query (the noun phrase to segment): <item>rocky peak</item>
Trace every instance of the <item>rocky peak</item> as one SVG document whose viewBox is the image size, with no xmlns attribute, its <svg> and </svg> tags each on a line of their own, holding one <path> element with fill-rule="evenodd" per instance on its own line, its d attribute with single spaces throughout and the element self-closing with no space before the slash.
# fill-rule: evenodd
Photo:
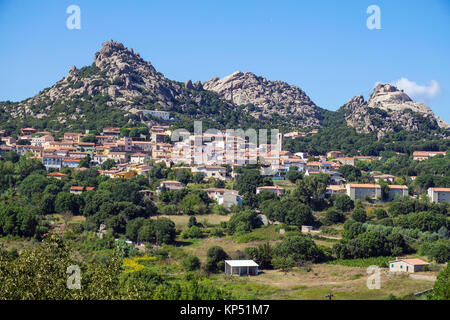
<svg viewBox="0 0 450 320">
<path fill-rule="evenodd" d="M 406 130 L 421 130 L 424 121 L 429 122 L 429 127 L 442 128 L 449 128 L 449 124 L 436 117 L 429 107 L 421 103 L 415 102 L 405 93 L 394 86 L 389 84 L 380 84 L 376 85 L 367 103 L 361 95 L 356 96 L 349 100 L 350 101 L 340 108 L 351 112 L 346 115 L 346 121 L 348 125 L 356 128 L 358 132 L 376 132 L 379 138 L 383 136 L 388 132 L 400 127 Z M 419 119 L 421 115 L 425 120 Z"/>
<path fill-rule="evenodd" d="M 265 78 L 249 72 L 237 71 L 221 79 L 216 76 L 203 84 L 204 89 L 216 92 L 224 99 L 232 102 L 237 105 L 254 105 L 258 109 L 253 111 L 254 116 L 259 117 L 266 117 L 276 113 L 283 116 L 287 116 L 293 118 L 297 118 L 296 123 L 308 126 L 313 126 L 318 124 L 317 107 L 305 93 L 300 88 L 281 81 L 269 81 Z"/>
<path fill-rule="evenodd" d="M 341 107 L 342 109 L 347 110 L 353 111 L 367 103 L 362 95 L 357 95 L 349 100 L 348 102 Z"/>
<path fill-rule="evenodd" d="M 369 101 L 373 101 L 373 103 L 395 103 L 412 102 L 411 98 L 401 90 L 392 85 L 388 84 L 382 84 L 380 83 L 375 86 L 373 93 L 370 96 Z"/>
</svg>

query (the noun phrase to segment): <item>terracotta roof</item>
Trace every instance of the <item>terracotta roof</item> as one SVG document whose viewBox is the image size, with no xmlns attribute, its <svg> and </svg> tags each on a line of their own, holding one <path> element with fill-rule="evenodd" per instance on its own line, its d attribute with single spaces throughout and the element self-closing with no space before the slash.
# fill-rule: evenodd
<svg viewBox="0 0 450 320">
<path fill-rule="evenodd" d="M 61 177 L 65 177 L 68 175 L 58 172 L 55 172 L 47 174 L 47 176 L 56 176 Z"/>
<path fill-rule="evenodd" d="M 410 259 L 399 259 L 395 261 L 402 261 L 412 265 L 428 265 L 430 264 L 420 259 L 414 258 Z"/>
<path fill-rule="evenodd" d="M 433 191 L 442 192 L 450 192 L 450 188 L 429 188 L 432 189 Z"/>
<path fill-rule="evenodd" d="M 405 185 L 389 185 L 387 186 L 391 189 L 407 189 L 409 188 Z"/>
<path fill-rule="evenodd" d="M 84 189 L 84 187 L 80 186 L 71 186 L 70 189 L 72 191 L 83 191 Z"/>
<path fill-rule="evenodd" d="M 277 186 L 263 186 L 261 187 L 257 187 L 257 189 L 264 190 L 283 190 L 285 189 Z"/>
<path fill-rule="evenodd" d="M 376 184 L 349 184 L 350 187 L 357 188 L 381 188 L 380 185 Z"/>
</svg>

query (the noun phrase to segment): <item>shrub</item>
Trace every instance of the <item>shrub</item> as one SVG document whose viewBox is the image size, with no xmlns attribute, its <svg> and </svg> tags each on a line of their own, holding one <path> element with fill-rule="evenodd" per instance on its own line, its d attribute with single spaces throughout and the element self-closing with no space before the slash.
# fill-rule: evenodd
<svg viewBox="0 0 450 320">
<path fill-rule="evenodd" d="M 182 265 L 185 271 L 192 271 L 196 270 L 200 268 L 200 262 L 199 258 L 193 255 L 190 255 L 188 256 L 182 260 Z"/>
<path fill-rule="evenodd" d="M 333 208 L 329 208 L 326 213 L 326 220 L 330 223 L 337 223 L 342 222 L 345 220 L 345 216 L 343 215 L 341 211 L 338 210 Z"/>
<path fill-rule="evenodd" d="M 367 215 L 364 209 L 364 208 L 359 207 L 355 209 L 354 209 L 351 216 L 353 220 L 357 221 L 358 222 L 364 223 L 367 219 Z"/>
<path fill-rule="evenodd" d="M 354 207 L 354 203 L 352 199 L 347 195 L 341 195 L 336 198 L 334 205 L 336 208 L 337 209 L 344 212 L 348 212 L 352 210 Z"/>
<path fill-rule="evenodd" d="M 182 237 L 185 238 L 200 238 L 203 236 L 203 232 L 202 231 L 199 227 L 195 226 L 193 226 L 187 229 L 182 232 Z"/>
<path fill-rule="evenodd" d="M 224 269 L 225 260 L 229 258 L 228 254 L 219 246 L 214 246 L 210 248 L 209 248 L 207 252 L 207 256 L 206 269 L 209 272 L 215 273 L 219 271 Z"/>
</svg>

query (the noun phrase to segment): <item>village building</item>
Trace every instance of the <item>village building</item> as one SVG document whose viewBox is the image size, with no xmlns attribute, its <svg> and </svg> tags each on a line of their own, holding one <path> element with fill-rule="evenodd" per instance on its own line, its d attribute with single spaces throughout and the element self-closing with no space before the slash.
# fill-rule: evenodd
<svg viewBox="0 0 450 320">
<path fill-rule="evenodd" d="M 140 153 L 137 153 L 130 155 L 130 162 L 136 164 L 142 164 L 150 157 L 146 154 Z"/>
<path fill-rule="evenodd" d="M 372 199 L 376 199 L 381 198 L 381 186 L 377 184 L 347 184 L 346 187 L 347 191 L 347 195 L 353 200 L 358 199 L 364 200 L 367 196 Z"/>
<path fill-rule="evenodd" d="M 63 158 L 62 156 L 54 155 L 44 155 L 42 159 L 43 163 L 47 170 L 52 168 L 53 169 L 58 169 L 58 170 L 62 168 L 62 164 Z"/>
<path fill-rule="evenodd" d="M 348 165 L 355 166 L 355 158 L 351 157 L 339 157 L 335 158 L 335 160 L 344 165 Z"/>
<path fill-rule="evenodd" d="M 226 168 L 222 166 L 215 166 L 205 165 L 203 166 L 193 167 L 192 170 L 193 173 L 203 173 L 206 179 L 207 178 L 214 178 L 222 180 L 226 180 Z"/>
<path fill-rule="evenodd" d="M 329 185 L 328 187 L 327 185 L 326 194 L 328 196 L 338 196 L 344 194 L 346 194 L 346 187 L 343 185 Z"/>
<path fill-rule="evenodd" d="M 158 194 L 164 187 L 164 189 L 169 190 L 174 190 L 174 191 L 182 189 L 183 187 L 182 183 L 178 181 L 166 180 L 167 181 L 162 181 L 160 185 L 159 191 Z"/>
<path fill-rule="evenodd" d="M 343 157 L 343 153 L 339 151 L 331 151 L 327 153 L 327 156 L 328 160 L 330 158 L 338 158 Z"/>
<path fill-rule="evenodd" d="M 37 130 L 33 128 L 22 128 L 20 131 L 20 135 L 23 136 L 27 136 L 37 133 Z"/>
<path fill-rule="evenodd" d="M 389 262 L 389 271 L 392 272 L 403 272 L 412 273 L 420 271 L 422 271 L 425 265 L 426 266 L 430 264 L 420 259 L 397 259 Z"/>
<path fill-rule="evenodd" d="M 53 172 L 48 174 L 47 173 L 47 177 L 54 178 L 58 180 L 61 180 L 67 178 L 67 175 L 59 172 Z"/>
<path fill-rule="evenodd" d="M 82 159 L 78 158 L 68 157 L 64 157 L 62 163 L 62 167 L 74 168 L 78 168 L 79 164 Z"/>
<path fill-rule="evenodd" d="M 79 195 L 85 191 L 92 191 L 96 188 L 92 187 L 75 186 L 71 186 L 69 190 L 70 193 L 73 194 Z"/>
<path fill-rule="evenodd" d="M 16 147 L 15 149 L 16 153 L 23 156 L 27 154 L 28 153 L 32 153 L 33 155 L 34 156 L 39 157 L 43 156 L 42 155 L 43 148 L 39 146 L 27 145 L 16 145 Z"/>
<path fill-rule="evenodd" d="M 53 141 L 54 141 L 54 138 L 50 135 L 44 135 L 42 136 L 36 136 L 32 138 L 31 143 L 32 146 L 44 147 L 48 142 Z"/>
<path fill-rule="evenodd" d="M 446 202 L 450 203 L 450 188 L 442 188 L 432 187 L 434 188 L 429 188 L 427 192 L 429 198 L 431 202 L 439 203 Z"/>
<path fill-rule="evenodd" d="M 219 205 L 223 205 L 224 207 L 229 208 L 234 205 L 238 205 L 242 203 L 242 199 L 238 192 L 234 190 L 232 190 L 221 188 L 209 188 L 205 190 L 210 198 L 216 200 Z"/>
<path fill-rule="evenodd" d="M 302 225 L 301 228 L 301 232 L 304 233 L 309 233 L 313 231 L 313 227 L 311 226 L 306 225 Z"/>
<path fill-rule="evenodd" d="M 437 155 L 446 155 L 446 152 L 432 151 L 414 151 L 413 154 L 413 160 L 420 161 L 426 160 L 431 158 Z"/>
<path fill-rule="evenodd" d="M 255 262 L 252 260 L 225 260 L 225 274 L 230 275 L 240 275 L 238 276 L 247 275 L 258 275 L 258 269 L 259 265 Z"/>
<path fill-rule="evenodd" d="M 149 115 L 155 118 L 161 119 L 166 121 L 170 119 L 170 113 L 166 111 L 154 110 L 140 110 L 140 111 L 144 116 Z"/>
<path fill-rule="evenodd" d="M 383 180 L 390 183 L 393 183 L 396 177 L 392 175 L 386 174 L 383 174 L 379 175 L 374 175 L 373 178 L 375 182 L 380 182 L 378 181 Z"/>
<path fill-rule="evenodd" d="M 264 186 L 260 187 L 257 187 L 256 190 L 256 194 L 258 194 L 263 191 L 268 191 L 274 193 L 278 196 L 280 196 L 284 193 L 284 189 L 282 187 L 274 186 Z"/>
<path fill-rule="evenodd" d="M 399 197 L 404 197 L 408 196 L 408 187 L 405 185 L 388 185 L 389 190 L 388 201 L 392 201 L 396 196 Z"/>
</svg>

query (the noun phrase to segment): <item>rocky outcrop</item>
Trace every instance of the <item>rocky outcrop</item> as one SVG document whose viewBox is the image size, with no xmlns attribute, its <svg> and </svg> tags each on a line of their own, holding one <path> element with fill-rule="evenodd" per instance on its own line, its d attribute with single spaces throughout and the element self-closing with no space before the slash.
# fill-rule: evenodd
<svg viewBox="0 0 450 320">
<path fill-rule="evenodd" d="M 148 62 L 144 60 L 132 49 L 128 49 L 121 43 L 113 41 L 104 42 L 99 52 L 95 53 L 93 65 L 79 69 L 71 67 L 67 75 L 53 86 L 41 92 L 37 95 L 20 103 L 10 110 L 13 118 L 29 116 L 34 117 L 38 114 L 42 114 L 42 106 L 45 106 L 46 112 L 50 112 L 55 106 L 81 99 L 95 102 L 98 97 L 105 97 L 109 106 L 132 112 L 144 108 L 156 106 L 161 109 L 171 111 L 175 110 L 181 112 L 194 103 L 200 106 L 208 103 L 208 99 L 204 97 L 207 93 L 199 81 L 194 84 L 189 79 L 185 84 L 167 79 Z M 72 114 L 62 112 L 61 117 L 70 117 Z M 232 104 L 225 104 L 226 107 L 233 108 Z"/>
<path fill-rule="evenodd" d="M 269 81 L 265 78 L 256 75 L 250 72 L 243 72 L 237 71 L 232 74 L 221 79 L 216 77 L 202 84 L 204 88 L 215 92 L 225 99 L 237 105 L 246 105 L 250 104 L 256 107 L 252 112 L 255 117 L 270 116 L 276 114 L 294 119 L 298 125 L 313 126 L 319 124 L 318 108 L 305 93 L 299 88 L 281 81 Z"/>
<path fill-rule="evenodd" d="M 139 54 L 118 42 L 108 41 L 103 44 L 101 49 L 95 54 L 92 65 L 78 69 L 75 65 L 70 68 L 68 74 L 51 87 L 43 90 L 33 97 L 18 103 L 0 102 L 0 118 L 5 119 L 17 118 L 22 119 L 34 118 L 72 124 L 76 121 L 81 122 L 97 114 L 97 107 L 104 114 L 109 114 L 109 107 L 122 114 L 135 118 L 133 114 L 144 108 L 158 108 L 187 116 L 192 119 L 207 119 L 218 122 L 225 126 L 233 120 L 235 125 L 246 125 L 254 120 L 252 116 L 267 123 L 281 123 L 299 128 L 320 126 L 322 119 L 329 120 L 336 114 L 340 125 L 342 115 L 327 111 L 316 106 L 302 89 L 281 81 L 271 81 L 249 72 L 236 72 L 221 79 L 215 78 L 203 83 L 190 80 L 183 83 L 170 80 L 154 68 L 151 63 L 142 59 Z M 376 132 L 380 136 L 397 129 L 420 130 L 424 128 L 449 128 L 448 124 L 436 117 L 428 106 L 413 101 L 402 91 L 391 85 L 379 84 L 375 88 L 367 103 L 361 95 L 355 96 L 341 108 L 345 116 L 347 124 L 356 128 L 360 132 Z"/>
<path fill-rule="evenodd" d="M 378 84 L 371 95 L 368 102 L 365 102 L 363 97 L 360 95 L 348 100 L 350 101 L 340 108 L 346 112 L 346 119 L 347 125 L 354 127 L 359 132 L 376 132 L 379 138 L 383 136 L 388 132 L 400 129 L 409 130 L 409 131 L 441 128 L 450 129 L 450 125 L 443 121 L 433 114 L 432 110 L 427 106 L 421 103 L 414 102 L 408 95 L 394 86 L 387 84 Z"/>
<path fill-rule="evenodd" d="M 357 95 L 349 100 L 346 104 L 341 107 L 341 109 L 346 110 L 352 112 L 354 111 L 358 108 L 367 103 L 362 95 Z"/>
</svg>

